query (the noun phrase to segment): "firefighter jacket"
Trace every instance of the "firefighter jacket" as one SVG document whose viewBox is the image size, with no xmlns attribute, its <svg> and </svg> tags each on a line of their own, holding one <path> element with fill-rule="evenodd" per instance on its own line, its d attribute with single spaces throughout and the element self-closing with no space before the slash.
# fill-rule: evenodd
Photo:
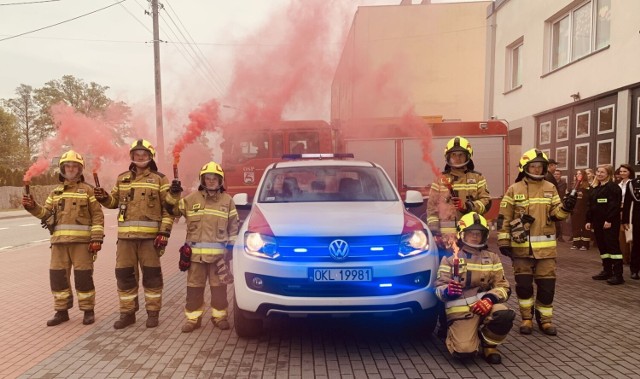
<svg viewBox="0 0 640 379">
<path fill-rule="evenodd" d="M 563 209 L 560 198 L 554 185 L 546 180 L 533 180 L 525 176 L 522 180 L 515 183 L 508 188 L 500 204 L 499 215 L 497 221 L 497 232 L 498 246 L 512 246 L 513 257 L 519 258 L 532 257 L 537 259 L 552 258 L 557 257 L 555 230 L 556 232 L 555 222 L 564 220 L 571 214 Z M 524 215 L 530 215 L 535 219 L 531 224 L 524 242 L 514 242 L 511 237 L 512 228 L 511 221 L 522 217 Z"/>
<path fill-rule="evenodd" d="M 627 187 L 626 192 L 624 197 L 623 212 L 622 218 L 623 222 L 630 222 L 631 224 L 640 225 L 640 178 L 635 178 L 627 181 Z"/>
<path fill-rule="evenodd" d="M 114 209 L 119 208 L 118 219 L 118 239 L 153 239 L 160 233 L 169 236 L 173 223 L 173 218 L 168 211 L 165 201 L 170 185 L 166 175 L 148 168 L 138 175 L 133 169 L 120 174 L 115 185 L 107 199 L 100 202 L 107 208 Z"/>
<path fill-rule="evenodd" d="M 47 223 L 52 235 L 51 244 L 68 243 L 88 243 L 92 241 L 102 242 L 104 235 L 104 215 L 100 205 L 95 198 L 92 186 L 84 182 L 73 182 L 65 180 L 63 184 L 59 185 L 50 193 L 43 206 L 37 205 L 34 209 L 28 210 L 31 214 Z"/>
<path fill-rule="evenodd" d="M 441 176 L 431 184 L 427 205 L 427 225 L 432 232 L 440 232 L 444 234 L 456 233 L 456 221 L 464 214 L 457 210 L 451 202 L 451 197 L 456 197 L 460 198 L 462 202 L 470 201 L 472 206 L 470 210 L 482 215 L 490 208 L 491 199 L 488 191 L 486 179 L 479 172 L 463 169 L 453 168 L 447 172 L 443 172 Z"/>
<path fill-rule="evenodd" d="M 586 218 L 586 223 L 591 223 L 593 227 L 601 228 L 605 221 L 614 224 L 620 222 L 620 215 L 622 192 L 619 186 L 611 181 L 609 181 L 591 188 L 588 200 L 588 208 Z"/>
<path fill-rule="evenodd" d="M 239 227 L 238 214 L 231 196 L 225 193 L 216 193 L 209 195 L 205 189 L 192 193 L 181 199 L 173 211 L 177 217 L 185 216 L 187 225 L 186 243 L 192 248 L 191 261 L 212 263 L 217 256 L 225 253 L 225 249 L 231 249 L 237 237 Z"/>
<path fill-rule="evenodd" d="M 449 320 L 453 319 L 464 318 L 471 313 L 470 307 L 477 301 L 487 297 L 495 304 L 506 302 L 511 294 L 509 282 L 505 277 L 502 264 L 498 255 L 485 249 L 476 249 L 463 245 L 459 252 L 459 271 L 460 281 L 463 287 L 463 295 L 452 299 L 448 298 L 445 290 L 454 273 L 454 256 L 443 257 L 438 270 L 436 285 L 436 296 L 445 303 L 446 314 Z"/>
</svg>

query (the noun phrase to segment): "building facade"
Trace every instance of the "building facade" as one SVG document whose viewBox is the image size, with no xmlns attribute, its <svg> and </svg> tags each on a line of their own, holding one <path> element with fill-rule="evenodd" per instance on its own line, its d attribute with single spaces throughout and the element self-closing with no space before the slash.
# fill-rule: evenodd
<svg viewBox="0 0 640 379">
<path fill-rule="evenodd" d="M 522 152 L 534 146 L 544 151 L 559 162 L 558 166 L 571 181 L 576 169 L 594 168 L 600 164 L 611 164 L 616 167 L 623 163 L 637 164 L 640 159 L 640 71 L 638 63 L 640 59 L 640 1 L 613 0 L 497 0 L 488 7 L 487 22 L 489 33 L 487 49 L 491 61 L 487 66 L 487 76 L 485 115 L 507 120 L 510 126 L 512 161 L 510 172 L 515 178 L 517 160 Z"/>
</svg>

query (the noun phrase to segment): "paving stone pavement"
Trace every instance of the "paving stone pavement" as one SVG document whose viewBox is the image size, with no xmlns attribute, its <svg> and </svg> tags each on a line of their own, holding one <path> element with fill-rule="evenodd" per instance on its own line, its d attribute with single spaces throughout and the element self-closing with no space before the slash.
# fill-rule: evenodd
<svg viewBox="0 0 640 379">
<path fill-rule="evenodd" d="M 601 269 L 598 255 L 594 249 L 586 252 L 570 250 L 569 244 L 561 243 L 554 315 L 560 334 L 555 337 L 545 336 L 535 328 L 531 336 L 522 336 L 517 333 L 519 318 L 502 348 L 503 365 L 491 365 L 478 358 L 466 361 L 451 359 L 442 340 L 435 337 L 419 338 L 407 332 L 402 319 L 360 317 L 355 319 L 279 319 L 268 322 L 268 331 L 258 339 L 239 339 L 233 330 L 221 331 L 208 322 L 191 334 L 181 333 L 185 292 L 185 275 L 177 270 L 176 246 L 162 258 L 165 281 L 164 301 L 159 328 L 151 329 L 145 327 L 146 314 L 139 310 L 136 325 L 119 331 L 111 328 L 118 315 L 112 268 L 96 273 L 98 282 L 104 280 L 106 289 L 99 293 L 99 301 L 109 302 L 109 312 L 99 316 L 96 324 L 88 327 L 80 324 L 81 316 L 77 310 L 71 312 L 72 320 L 54 328 L 43 327 L 44 322 L 51 315 L 47 276 L 41 275 L 39 290 L 46 304 L 46 313 L 29 316 L 30 327 L 38 338 L 24 337 L 17 343 L 0 345 L 0 377 L 43 378 L 135 378 L 139 377 L 194 378 L 526 378 L 637 378 L 640 361 L 640 305 L 639 301 L 640 281 L 629 280 L 628 265 L 625 269 L 626 284 L 614 287 L 590 278 Z M 0 319 L 1 336 L 11 336 L 11 326 Z M 10 355 L 20 345 L 22 360 Z M 513 276 L 506 259 L 507 276 L 513 285 Z M 510 306 L 517 310 L 515 293 L 509 301 Z M 2 277 L 9 270 L 3 263 L 0 270 Z M 3 251 L 0 255 L 0 263 L 7 254 Z M 15 275 L 12 280 L 19 282 L 21 278 Z M 6 367 L 22 367 L 18 371 Z M 12 308 L 3 308 L 3 314 Z"/>
</svg>

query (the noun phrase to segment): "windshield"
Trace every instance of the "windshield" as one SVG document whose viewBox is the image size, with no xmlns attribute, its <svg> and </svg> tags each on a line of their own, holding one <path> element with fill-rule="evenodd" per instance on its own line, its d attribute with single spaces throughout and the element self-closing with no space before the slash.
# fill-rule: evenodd
<svg viewBox="0 0 640 379">
<path fill-rule="evenodd" d="M 306 166 L 308 167 L 275 168 L 268 171 L 265 178 L 258 197 L 258 202 L 317 202 L 340 201 L 398 201 L 397 196 L 393 186 L 380 168 L 376 167 L 348 166 Z"/>
</svg>

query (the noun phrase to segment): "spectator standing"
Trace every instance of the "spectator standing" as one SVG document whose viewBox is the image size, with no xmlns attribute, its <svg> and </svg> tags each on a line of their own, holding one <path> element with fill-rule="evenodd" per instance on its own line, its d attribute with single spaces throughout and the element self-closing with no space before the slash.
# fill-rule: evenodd
<svg viewBox="0 0 640 379">
<path fill-rule="evenodd" d="M 623 255 L 623 264 L 630 264 L 631 243 L 627 242 L 625 230 L 629 229 L 632 223 L 627 214 L 627 218 L 623 218 L 623 213 L 621 208 L 621 225 L 626 225 L 626 227 L 620 227 L 619 240 L 620 247 Z M 627 164 L 622 164 L 617 169 L 619 180 L 618 185 L 620 186 L 622 193 L 622 205 L 624 204 L 625 196 L 630 178 L 635 177 L 635 172 L 631 166 Z M 631 270 L 632 274 L 639 271 L 637 270 Z"/>
<path fill-rule="evenodd" d="M 635 280 L 640 280 L 640 262 L 640 178 L 635 177 L 635 171 L 628 165 L 627 169 L 630 173 L 625 192 L 624 197 L 622 217 L 623 228 L 626 230 L 631 229 L 632 237 L 630 256 L 630 262 L 631 278 Z M 633 227 L 634 223 L 637 226 Z"/>
<path fill-rule="evenodd" d="M 608 284 L 615 285 L 624 284 L 622 254 L 620 250 L 619 242 L 621 195 L 621 189 L 614 181 L 614 171 L 612 165 L 601 165 L 597 168 L 595 180 L 590 191 L 585 229 L 594 231 L 599 250 L 603 268 L 599 274 L 592 276 L 593 280 L 607 280 Z"/>
<path fill-rule="evenodd" d="M 572 244 L 571 249 L 575 250 L 578 249 L 584 251 L 588 250 L 590 246 L 592 232 L 585 229 L 586 221 L 586 216 L 588 205 L 588 200 L 590 185 L 585 172 L 578 170 L 575 176 L 574 188 L 576 188 L 577 203 L 571 216 L 572 234 Z"/>
<path fill-rule="evenodd" d="M 567 187 L 568 185 L 566 180 L 562 176 L 562 170 L 556 169 L 553 174 L 553 175 L 556 180 L 557 184 L 556 188 L 561 199 L 567 194 Z M 567 221 L 565 220 L 561 221 L 556 221 L 556 240 L 560 242 L 569 242 L 564 240 L 563 233 L 563 224 Z"/>
</svg>

